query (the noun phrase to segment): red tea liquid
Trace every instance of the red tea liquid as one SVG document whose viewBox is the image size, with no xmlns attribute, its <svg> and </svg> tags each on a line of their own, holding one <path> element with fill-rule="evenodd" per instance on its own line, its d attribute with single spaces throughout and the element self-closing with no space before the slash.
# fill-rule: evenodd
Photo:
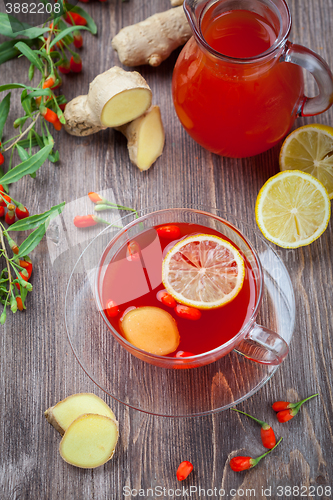
<svg viewBox="0 0 333 500">
<path fill-rule="evenodd" d="M 180 238 L 173 241 L 169 239 L 160 238 L 154 228 L 144 231 L 135 237 L 135 244 L 140 246 L 141 258 L 137 259 L 130 259 L 127 244 L 120 249 L 107 266 L 101 288 L 101 300 L 104 307 L 111 300 L 115 301 L 119 307 L 120 311 L 117 317 L 108 318 L 113 327 L 121 334 L 120 323 L 122 314 L 129 308 L 147 306 L 154 306 L 166 310 L 176 320 L 181 340 L 177 350 L 167 356 L 173 356 L 179 351 L 186 351 L 195 354 L 205 353 L 222 345 L 235 336 L 249 320 L 254 310 L 257 295 L 255 280 L 252 269 L 249 263 L 245 258 L 245 277 L 242 289 L 233 301 L 218 309 L 208 310 L 202 310 L 200 319 L 195 321 L 181 318 L 175 313 L 173 308 L 168 307 L 158 300 L 157 295 L 160 290 L 165 290 L 161 279 L 163 258 L 169 249 L 180 239 L 193 234 L 211 234 L 228 239 L 219 233 L 209 228 L 194 224 L 184 223 L 176 223 L 180 230 Z"/>
<path fill-rule="evenodd" d="M 302 70 L 297 66 L 289 63 L 278 62 L 279 57 L 265 62 L 245 63 L 237 63 L 227 60 L 213 58 L 203 52 L 192 37 L 183 50 L 176 63 L 173 78 L 173 96 L 175 108 L 182 125 L 196 141 L 210 151 L 224 156 L 237 157 L 253 156 L 270 148 L 286 135 L 294 122 L 299 104 L 304 90 Z M 268 50 L 274 43 L 278 35 L 275 28 L 264 18 L 254 12 L 239 9 L 218 14 L 218 4 L 214 4 L 205 14 L 201 22 L 201 34 L 211 48 L 223 55 L 235 58 L 246 58 L 258 56 Z"/>
</svg>

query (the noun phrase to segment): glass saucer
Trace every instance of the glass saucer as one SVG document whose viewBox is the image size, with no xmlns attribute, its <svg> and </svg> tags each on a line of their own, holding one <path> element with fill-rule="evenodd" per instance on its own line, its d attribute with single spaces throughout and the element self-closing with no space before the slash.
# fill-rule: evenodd
<svg viewBox="0 0 333 500">
<path fill-rule="evenodd" d="M 134 218 L 131 213 L 115 222 L 118 227 L 108 227 L 95 237 L 82 253 L 75 265 L 69 280 L 65 300 L 65 319 L 68 338 L 74 353 L 80 365 L 95 384 L 115 399 L 132 408 L 154 415 L 173 417 L 184 417 L 205 415 L 225 410 L 245 400 L 261 388 L 277 370 L 277 366 L 264 365 L 253 362 L 233 351 L 226 356 L 206 366 L 180 370 L 162 368 L 146 363 L 130 354 L 115 339 L 105 324 L 98 310 L 95 300 L 95 279 L 101 255 L 110 241 L 119 232 L 119 226 L 123 227 Z M 188 205 L 184 208 L 201 209 L 225 219 L 238 228 L 252 244 L 258 253 L 264 271 L 264 292 L 257 322 L 277 332 L 289 345 L 292 337 L 295 320 L 295 304 L 292 286 L 289 275 L 283 263 L 277 254 L 263 238 L 257 229 L 231 215 L 216 209 Z M 138 212 L 140 216 L 165 207 L 152 207 Z"/>
</svg>

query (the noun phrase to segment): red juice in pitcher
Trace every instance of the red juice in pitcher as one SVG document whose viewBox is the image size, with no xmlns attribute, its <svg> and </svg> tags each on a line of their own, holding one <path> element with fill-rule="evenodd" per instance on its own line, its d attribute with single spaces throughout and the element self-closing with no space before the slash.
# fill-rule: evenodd
<svg viewBox="0 0 333 500">
<path fill-rule="evenodd" d="M 214 235 L 229 241 L 225 236 L 214 230 L 197 224 L 177 223 L 170 226 L 177 229 L 174 235 L 170 233 L 166 237 L 159 234 L 159 226 L 142 231 L 118 250 L 106 267 L 101 285 L 101 302 L 108 320 L 115 330 L 122 335 L 121 323 L 127 312 L 139 308 L 143 308 L 148 306 L 162 309 L 171 315 L 176 323 L 179 332 L 180 342 L 175 351 L 167 355 L 171 357 L 183 351 L 196 355 L 210 351 L 227 342 L 235 336 L 249 320 L 253 312 L 257 298 L 256 281 L 250 264 L 243 254 L 245 266 L 245 275 L 243 285 L 237 296 L 229 303 L 216 309 L 201 310 L 199 319 L 192 320 L 185 317 L 180 317 L 176 312 L 175 303 L 169 302 L 164 303 L 161 299 L 162 292 L 165 288 L 162 282 L 162 263 L 168 251 L 179 241 L 192 235 L 204 234 Z"/>
<path fill-rule="evenodd" d="M 270 148 L 281 140 L 288 132 L 295 120 L 303 90 L 303 77 L 301 68 L 295 65 L 279 61 L 279 57 L 254 58 L 270 50 L 278 36 L 277 29 L 269 20 L 255 12 L 245 10 L 219 11 L 217 2 L 205 12 L 200 22 L 201 34 L 211 51 L 203 50 L 193 37 L 186 45 L 178 58 L 173 75 L 173 96 L 175 108 L 180 121 L 191 137 L 208 150 L 224 156 L 237 157 L 252 156 Z"/>
</svg>

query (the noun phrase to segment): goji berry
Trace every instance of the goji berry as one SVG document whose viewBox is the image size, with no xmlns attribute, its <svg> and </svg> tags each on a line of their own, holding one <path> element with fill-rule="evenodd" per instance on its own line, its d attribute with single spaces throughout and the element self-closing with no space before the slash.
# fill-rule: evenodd
<svg viewBox="0 0 333 500">
<path fill-rule="evenodd" d="M 138 261 L 140 258 L 140 248 L 139 244 L 135 241 L 134 240 L 132 241 L 127 243 L 127 248 L 126 257 L 128 261 Z"/>
<path fill-rule="evenodd" d="M 19 272 L 20 277 L 25 281 L 28 282 L 29 277 L 28 274 L 27 270 L 25 268 L 23 271 Z M 18 283 L 16 283 L 16 286 L 19 291 L 20 291 L 20 284 Z"/>
<path fill-rule="evenodd" d="M 98 193 L 94 192 L 89 192 L 88 195 L 91 201 L 95 203 L 102 202 L 105 200 L 105 199 L 101 197 Z"/>
<path fill-rule="evenodd" d="M 70 63 L 68 59 L 63 59 L 58 67 L 58 69 L 61 73 L 66 74 L 70 73 L 71 69 L 70 68 Z"/>
<path fill-rule="evenodd" d="M 80 25 L 85 26 L 87 23 L 86 19 L 77 13 L 70 11 L 72 12 L 67 12 L 65 18 L 64 18 L 67 23 L 73 25 Z"/>
<path fill-rule="evenodd" d="M 169 293 L 164 290 L 160 290 L 157 294 L 157 299 L 165 305 L 172 308 L 176 307 L 177 304 L 175 300 Z"/>
<path fill-rule="evenodd" d="M 62 83 L 62 78 L 60 77 L 58 77 L 54 86 L 52 86 L 52 90 L 55 90 L 61 87 Z"/>
<path fill-rule="evenodd" d="M 93 215 L 87 215 L 85 216 L 76 216 L 74 219 L 74 225 L 77 227 L 81 228 L 93 226 L 97 224 L 98 223 L 95 216 Z"/>
<path fill-rule="evenodd" d="M 307 401 L 319 395 L 318 393 L 310 396 L 296 403 L 292 403 L 283 401 L 279 401 L 273 404 L 272 407 L 277 413 L 277 418 L 280 423 L 284 423 L 292 419 L 298 412 L 303 404 Z"/>
<path fill-rule="evenodd" d="M 2 206 L 0 206 L 0 217 L 3 217 L 5 213 L 5 208 Z"/>
<path fill-rule="evenodd" d="M 5 161 L 4 158 L 3 154 L 0 152 L 0 164 L 1 166 L 4 162 Z"/>
<path fill-rule="evenodd" d="M 17 206 L 15 211 L 18 219 L 23 219 L 29 216 L 29 212 L 27 208 L 21 204 Z"/>
<path fill-rule="evenodd" d="M 58 121 L 58 117 L 56 113 L 50 109 L 43 106 L 41 106 L 40 109 L 41 114 L 46 121 L 53 124 L 57 121 Z"/>
<path fill-rule="evenodd" d="M 8 195 L 2 194 L 0 196 L 0 206 L 5 207 L 9 204 L 7 203 L 11 203 L 11 199 Z"/>
<path fill-rule="evenodd" d="M 182 318 L 190 320 L 196 320 L 200 319 L 201 315 L 201 311 L 197 309 L 184 305 L 178 304 L 174 309 L 177 315 Z"/>
<path fill-rule="evenodd" d="M 75 54 L 71 57 L 70 62 L 70 68 L 72 72 L 78 73 L 82 71 L 82 61 L 79 55 L 77 54 Z"/>
<path fill-rule="evenodd" d="M 119 313 L 119 309 L 117 304 L 112 300 L 109 300 L 106 305 L 106 312 L 109 317 L 112 318 L 116 317 Z"/>
<path fill-rule="evenodd" d="M 17 308 L 21 311 L 25 310 L 24 309 L 24 308 L 21 296 L 17 296 L 16 299 L 17 304 Z"/>
<path fill-rule="evenodd" d="M 19 248 L 17 244 L 8 234 L 9 233 L 5 233 L 5 235 L 9 244 L 10 247 L 13 252 L 13 253 L 17 255 L 19 252 Z"/>
<path fill-rule="evenodd" d="M 53 124 L 53 125 L 55 129 L 55 130 L 60 131 L 62 127 L 62 125 L 59 119 L 57 119 Z"/>
<path fill-rule="evenodd" d="M 177 470 L 176 474 L 178 481 L 182 481 L 187 478 L 190 473 L 192 472 L 193 468 L 193 466 L 191 462 L 187 461 L 182 461 Z"/>
<path fill-rule="evenodd" d="M 77 48 L 81 48 L 83 45 L 83 38 L 80 32 L 78 31 L 74 31 L 73 35 L 74 37 L 74 46 Z"/>
<path fill-rule="evenodd" d="M 262 443 L 265 448 L 271 449 L 275 446 L 276 442 L 276 439 L 275 434 L 273 430 L 270 425 L 242 411 L 235 408 L 231 408 L 231 410 L 241 413 L 245 415 L 254 420 L 261 425 L 261 435 Z"/>
<path fill-rule="evenodd" d="M 43 89 L 50 88 L 52 88 L 54 85 L 56 80 L 54 75 L 50 75 L 45 81 L 43 84 Z"/>
<path fill-rule="evenodd" d="M 8 225 L 12 225 L 15 221 L 15 206 L 11 203 L 7 206 L 8 210 L 5 217 L 5 221 Z"/>
<path fill-rule="evenodd" d="M 254 459 L 254 458 L 247 456 L 239 456 L 233 457 L 230 461 L 230 466 L 233 471 L 243 471 L 252 468 L 257 465 L 260 460 L 270 453 L 279 445 L 283 438 L 281 437 L 277 444 L 271 449 L 259 457 Z"/>
<path fill-rule="evenodd" d="M 180 229 L 178 226 L 174 225 L 165 225 L 167 226 L 162 226 L 157 228 L 156 230 L 159 236 L 159 237 L 174 240 L 172 239 L 176 239 L 180 237 Z"/>
<path fill-rule="evenodd" d="M 30 279 L 32 273 L 33 267 L 32 263 L 29 257 L 25 257 L 25 260 L 21 260 L 19 261 L 19 265 L 25 269 L 27 271 L 28 275 L 28 279 Z"/>
<path fill-rule="evenodd" d="M 184 351 L 178 351 L 175 356 L 177 358 L 182 358 L 196 356 L 193 353 Z"/>
</svg>

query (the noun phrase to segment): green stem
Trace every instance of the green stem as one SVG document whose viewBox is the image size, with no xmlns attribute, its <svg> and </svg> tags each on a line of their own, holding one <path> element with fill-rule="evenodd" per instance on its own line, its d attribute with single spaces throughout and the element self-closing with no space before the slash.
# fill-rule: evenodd
<svg viewBox="0 0 333 500">
<path fill-rule="evenodd" d="M 254 420 L 258 423 L 263 427 L 268 425 L 267 423 L 256 418 L 242 411 L 235 408 L 229 408 L 232 410 L 243 414 Z"/>
<path fill-rule="evenodd" d="M 252 467 L 254 467 L 259 461 L 270 453 L 280 444 L 283 439 L 283 437 L 280 438 L 280 439 L 273 448 L 269 450 L 259 457 L 255 459 L 252 459 L 253 464 Z"/>
<path fill-rule="evenodd" d="M 19 140 L 21 140 L 23 136 L 27 134 L 34 126 L 40 115 L 40 112 L 38 112 L 38 113 L 32 122 L 27 128 L 26 130 L 22 132 L 23 133 L 19 135 L 18 139 L 7 148 L 4 150 L 5 152 L 9 150 L 19 142 Z"/>
<path fill-rule="evenodd" d="M 293 410 L 297 412 L 295 414 L 299 411 L 300 407 L 307 401 L 319 395 L 319 393 L 317 393 L 313 395 L 308 397 L 297 403 L 294 403 L 292 407 Z"/>
</svg>

